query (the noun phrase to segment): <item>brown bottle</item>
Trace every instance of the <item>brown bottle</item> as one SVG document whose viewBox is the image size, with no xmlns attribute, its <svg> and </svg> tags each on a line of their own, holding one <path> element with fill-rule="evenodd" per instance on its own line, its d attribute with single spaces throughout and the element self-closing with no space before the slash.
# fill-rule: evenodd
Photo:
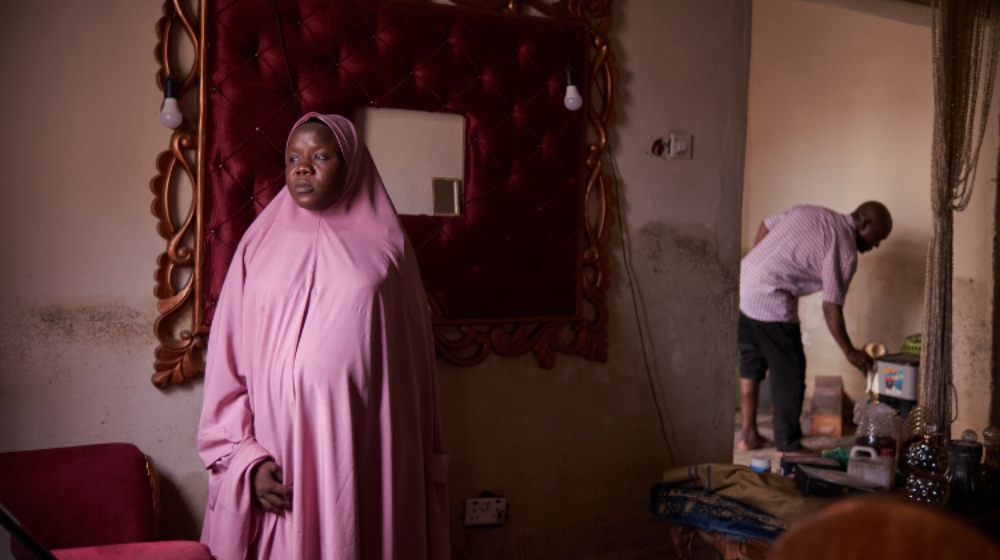
<svg viewBox="0 0 1000 560">
<path fill-rule="evenodd" d="M 983 431 L 984 443 L 984 452 L 985 456 L 982 468 L 986 489 L 988 503 L 991 505 L 1000 505 L 1000 430 L 993 426 L 989 426 Z"/>
<path fill-rule="evenodd" d="M 907 495 L 911 500 L 937 507 L 941 507 L 947 502 L 950 491 L 949 481 L 946 477 L 948 466 L 948 451 L 944 444 L 945 436 L 937 432 L 937 426 L 933 424 L 928 424 L 921 440 L 911 445 L 907 453 L 906 462 L 910 472 L 906 484 Z"/>
</svg>

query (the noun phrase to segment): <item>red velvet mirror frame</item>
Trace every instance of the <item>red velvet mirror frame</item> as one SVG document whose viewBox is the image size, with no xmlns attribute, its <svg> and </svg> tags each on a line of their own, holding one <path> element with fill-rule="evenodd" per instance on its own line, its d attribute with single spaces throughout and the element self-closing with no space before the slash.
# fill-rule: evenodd
<svg viewBox="0 0 1000 560">
<path fill-rule="evenodd" d="M 511 357 L 533 351 L 542 367 L 551 368 L 558 352 L 606 361 L 608 258 L 605 247 L 612 219 L 612 182 L 603 165 L 609 126 L 614 122 L 618 75 L 606 33 L 611 23 L 611 0 L 451 0 L 455 7 L 412 0 L 326 1 L 202 0 L 198 26 L 179 0 L 167 0 L 157 30 L 158 84 L 174 72 L 179 27 L 195 46 L 196 60 L 181 89 L 198 93 L 195 130 L 178 129 L 157 161 L 158 175 L 151 181 L 158 232 L 167 240 L 167 250 L 158 259 L 155 294 L 159 297 L 154 385 L 177 384 L 204 371 L 200 356 L 207 341 L 215 300 L 236 244 L 251 221 L 282 186 L 281 161 L 284 139 L 300 110 L 351 114 L 359 105 L 460 113 L 467 118 L 465 212 L 459 217 L 400 216 L 417 253 L 432 309 L 437 350 L 443 358 L 461 365 L 477 365 L 492 352 Z M 567 60 L 579 69 L 585 109 L 573 114 L 562 108 L 563 70 Z M 183 182 L 191 183 L 193 198 L 184 219 L 170 212 Z"/>
</svg>

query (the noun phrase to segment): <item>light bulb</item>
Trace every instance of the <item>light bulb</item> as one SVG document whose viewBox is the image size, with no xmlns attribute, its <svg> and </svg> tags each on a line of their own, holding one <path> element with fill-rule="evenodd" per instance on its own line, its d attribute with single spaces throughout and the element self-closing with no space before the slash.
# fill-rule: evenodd
<svg viewBox="0 0 1000 560">
<path fill-rule="evenodd" d="M 573 85 L 566 86 L 567 87 L 564 99 L 564 104 L 567 109 L 571 111 L 575 111 L 581 108 L 583 104 L 583 99 L 578 90 L 577 86 Z"/>
<path fill-rule="evenodd" d="M 581 108 L 583 104 L 583 99 L 577 87 L 575 73 L 573 66 L 569 65 L 565 71 L 565 77 L 567 85 L 564 100 L 564 104 L 567 109 L 571 111 L 575 111 Z"/>
<path fill-rule="evenodd" d="M 164 81 L 164 100 L 160 114 L 160 121 L 163 126 L 171 129 L 175 129 L 181 125 L 183 121 L 183 115 L 178 108 L 177 98 L 179 94 L 180 85 L 177 79 L 169 75 Z"/>
<path fill-rule="evenodd" d="M 164 100 L 162 109 L 160 113 L 160 121 L 166 128 L 175 129 L 181 125 L 183 121 L 183 116 L 179 109 L 177 101 L 175 98 L 169 97 Z"/>
</svg>

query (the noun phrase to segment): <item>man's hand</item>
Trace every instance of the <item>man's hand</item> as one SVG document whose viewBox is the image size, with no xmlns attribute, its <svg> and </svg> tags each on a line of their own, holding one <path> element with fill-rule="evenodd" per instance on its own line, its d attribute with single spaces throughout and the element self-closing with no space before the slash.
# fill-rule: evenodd
<svg viewBox="0 0 1000 560">
<path fill-rule="evenodd" d="M 282 469 L 270 458 L 255 465 L 251 471 L 252 495 L 256 498 L 256 502 L 264 511 L 278 515 L 283 516 L 285 510 L 292 510 L 292 486 L 282 485 L 283 478 Z"/>
<path fill-rule="evenodd" d="M 855 367 L 859 369 L 862 373 L 867 374 L 872 368 L 874 364 L 873 360 L 865 351 L 855 348 L 851 348 L 846 354 L 848 361 Z"/>
<path fill-rule="evenodd" d="M 847 359 L 852 365 L 860 370 L 863 374 L 867 374 L 873 366 L 873 360 L 867 353 L 854 347 L 847 333 L 844 320 L 842 306 L 825 300 L 822 304 L 822 308 L 827 325 L 830 332 Z"/>
</svg>

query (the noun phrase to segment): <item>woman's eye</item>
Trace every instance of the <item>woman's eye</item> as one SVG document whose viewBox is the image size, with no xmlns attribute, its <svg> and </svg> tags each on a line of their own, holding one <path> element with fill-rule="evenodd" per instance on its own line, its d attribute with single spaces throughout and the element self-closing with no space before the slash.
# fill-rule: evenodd
<svg viewBox="0 0 1000 560">
<path fill-rule="evenodd" d="M 328 159 L 327 156 L 318 154 L 318 155 L 315 156 L 315 159 L 320 160 L 324 160 Z"/>
<path fill-rule="evenodd" d="M 298 161 L 298 157 L 294 156 L 292 156 L 288 158 L 288 162 L 290 163 L 294 163 Z"/>
</svg>

